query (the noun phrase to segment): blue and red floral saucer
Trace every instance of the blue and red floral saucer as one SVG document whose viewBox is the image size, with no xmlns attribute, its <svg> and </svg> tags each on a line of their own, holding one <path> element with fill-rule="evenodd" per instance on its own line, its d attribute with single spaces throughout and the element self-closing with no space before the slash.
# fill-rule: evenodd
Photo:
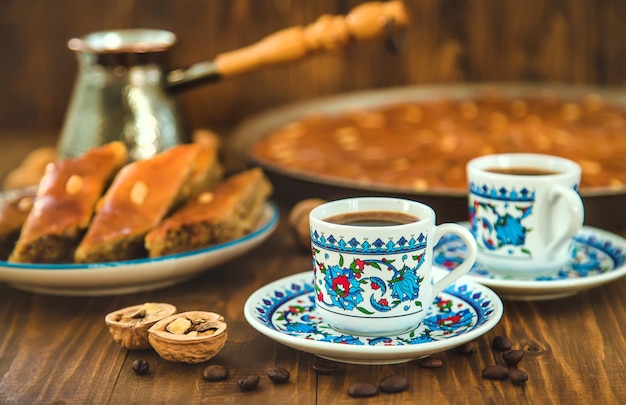
<svg viewBox="0 0 626 405">
<path fill-rule="evenodd" d="M 264 286 L 249 297 L 244 308 L 245 316 L 250 325 L 264 335 L 286 346 L 340 362 L 359 364 L 389 364 L 406 362 L 454 348 L 485 334 L 498 323 L 503 313 L 503 305 L 498 295 L 488 288 L 463 278 L 448 288 L 436 298 L 425 320 L 412 331 L 400 335 L 380 337 L 353 336 L 334 330 L 318 316 L 314 302 L 313 273 L 308 271 L 283 278 Z M 440 276 L 446 272 L 436 270 Z"/>
<path fill-rule="evenodd" d="M 553 275 L 527 279 L 521 279 L 496 275 L 491 273 L 478 263 L 472 268 L 466 277 L 473 281 L 489 287 L 496 291 L 503 299 L 518 300 L 543 300 L 561 298 L 573 295 L 585 290 L 603 285 L 626 275 L 626 239 L 612 233 L 592 227 L 586 226 L 575 236 L 571 260 L 559 271 Z M 465 247 L 462 241 L 453 235 L 445 235 L 434 249 L 434 255 L 435 265 L 441 268 L 454 268 L 466 255 Z"/>
</svg>

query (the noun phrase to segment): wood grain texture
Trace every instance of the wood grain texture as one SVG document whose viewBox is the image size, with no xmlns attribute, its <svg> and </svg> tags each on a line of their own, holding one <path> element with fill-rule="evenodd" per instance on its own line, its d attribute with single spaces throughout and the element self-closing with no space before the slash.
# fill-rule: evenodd
<svg viewBox="0 0 626 405">
<path fill-rule="evenodd" d="M 531 6 L 515 0 L 493 1 L 422 0 L 407 2 L 413 20 L 407 34 L 406 49 L 399 55 L 390 55 L 379 41 L 355 44 L 339 52 L 319 54 L 284 66 L 270 68 L 187 91 L 177 97 L 191 128 L 231 126 L 250 114 L 280 105 L 320 96 L 365 89 L 427 83 L 495 81 L 556 82 L 623 87 L 626 83 L 626 39 L 623 22 L 626 18 L 626 3 L 620 0 L 578 1 L 535 0 Z M 59 133 L 77 70 L 76 60 L 66 46 L 68 39 L 95 31 L 118 28 L 163 28 L 177 33 L 178 43 L 171 53 L 168 70 L 212 59 L 218 54 L 247 46 L 282 28 L 312 23 L 322 14 L 345 14 L 362 1 L 336 0 L 322 2 L 231 0 L 188 0 L 183 2 L 163 0 L 112 0 L 105 3 L 94 0 L 23 1 L 7 0 L 0 3 L 0 47 L 3 51 L 0 73 L 5 85 L 0 97 L 0 127 Z"/>
<path fill-rule="evenodd" d="M 243 318 L 243 305 L 250 293 L 270 281 L 308 269 L 311 257 L 297 248 L 284 220 L 264 245 L 243 256 L 209 271 L 194 280 L 166 289 L 113 297 L 77 298 L 47 296 L 18 291 L 0 284 L 3 305 L 0 309 L 0 371 L 0 403 L 209 403 L 390 404 L 415 403 L 466 404 L 623 403 L 626 398 L 625 369 L 626 279 L 561 300 L 538 302 L 505 301 L 505 313 L 500 323 L 492 330 L 475 341 L 477 352 L 468 356 L 453 350 L 439 354 L 445 365 L 437 369 L 423 369 L 418 360 L 402 364 L 374 366 L 340 364 L 333 375 L 318 375 L 312 368 L 316 357 L 279 344 L 253 330 Z M 170 302 L 181 310 L 209 310 L 223 314 L 228 322 L 228 341 L 224 349 L 211 361 L 194 365 L 174 363 L 161 359 L 154 351 L 128 351 L 115 344 L 104 323 L 104 315 L 113 310 L 148 301 Z M 503 362 L 500 353 L 491 349 L 491 340 L 498 335 L 508 335 L 514 347 L 526 351 L 519 367 L 529 373 L 529 381 L 522 387 L 506 381 L 488 381 L 480 376 L 485 366 Z M 357 382 L 377 383 L 389 374 L 403 374 L 411 380 L 409 390 L 398 394 L 382 394 L 361 402 L 347 395 L 348 386 Z M 210 383 L 203 380 L 201 371 L 209 364 L 223 364 L 231 370 L 227 381 Z M 276 385 L 266 377 L 267 370 L 279 366 L 290 370 L 291 378 L 288 384 Z M 237 379 L 255 374 L 262 377 L 258 390 L 243 393 L 237 386 Z M 132 370 L 132 362 L 138 359 L 148 360 L 151 366 L 148 376 L 138 376 Z M 282 205 L 283 219 L 289 207 Z"/>
<path fill-rule="evenodd" d="M 541 302 L 505 301 L 505 313 L 499 325 L 475 341 L 478 351 L 469 357 L 453 351 L 440 354 L 445 366 L 438 369 L 421 369 L 419 361 L 385 366 L 340 365 L 335 375 L 317 375 L 312 368 L 316 357 L 275 343 L 250 327 L 243 317 L 243 303 L 252 292 L 274 279 L 310 269 L 310 256 L 297 248 L 283 219 L 277 230 L 264 245 L 191 281 L 163 290 L 112 297 L 84 298 L 55 297 L 19 291 L 2 284 L 0 288 L 0 404 L 51 403 L 81 404 L 86 403 L 201 403 L 396 404 L 411 403 L 474 404 L 626 403 L 626 278 L 561 300 Z M 338 53 L 321 54 L 293 64 L 260 71 L 180 94 L 179 99 L 192 128 L 231 127 L 248 115 L 286 103 L 349 91 L 402 85 L 450 82 L 507 81 L 558 82 L 626 87 L 626 2 L 619 0 L 536 0 L 530 5 L 514 0 L 421 0 L 408 2 L 413 18 L 404 53 L 390 56 L 380 43 L 356 44 Z M 287 26 L 308 24 L 324 13 L 342 14 L 361 2 L 356 0 L 300 1 L 210 0 L 107 0 L 7 1 L 0 1 L 0 75 L 4 84 L 0 96 L 0 179 L 37 146 L 55 144 L 76 73 L 76 60 L 66 46 L 67 39 L 97 30 L 134 27 L 164 28 L 177 33 L 179 42 L 170 55 L 170 68 L 185 66 L 246 45 Z M 209 310 L 224 314 L 229 326 L 229 339 L 223 351 L 210 362 L 191 366 L 164 361 L 154 351 L 128 352 L 115 344 L 104 323 L 105 313 L 148 300 L 174 303 L 180 310 Z M 507 382 L 482 380 L 481 369 L 502 360 L 490 347 L 492 338 L 505 334 L 526 354 L 519 366 L 530 374 L 528 383 L 520 387 Z M 368 400 L 356 400 L 347 396 L 347 387 L 354 382 L 377 382 L 393 372 L 410 377 L 410 389 L 400 394 L 383 394 Z M 230 367 L 230 379 L 212 384 L 201 379 L 204 366 L 220 363 Z M 291 381 L 285 385 L 272 384 L 264 374 L 277 365 L 291 371 Z M 236 385 L 237 379 L 252 374 L 262 375 L 258 390 L 244 394 Z M 137 376 L 131 369 L 135 359 L 149 360 L 152 369 L 147 376 Z M 291 207 L 280 201 L 282 219 Z"/>
</svg>

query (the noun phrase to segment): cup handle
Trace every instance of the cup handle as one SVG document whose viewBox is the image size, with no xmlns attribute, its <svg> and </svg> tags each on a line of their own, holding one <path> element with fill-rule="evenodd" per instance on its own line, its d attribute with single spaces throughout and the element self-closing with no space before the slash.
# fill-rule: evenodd
<svg viewBox="0 0 626 405">
<path fill-rule="evenodd" d="M 477 255 L 477 249 L 475 239 L 471 232 L 461 225 L 448 223 L 439 225 L 435 229 L 433 247 L 437 244 L 443 235 L 448 234 L 454 234 L 463 240 L 467 247 L 467 256 L 464 261 L 440 280 L 433 285 L 432 296 L 435 297 L 447 287 L 469 271 L 473 266 L 476 261 Z"/>
<path fill-rule="evenodd" d="M 584 219 L 584 209 L 582 200 L 579 194 L 573 189 L 562 186 L 555 186 L 550 191 L 547 197 L 546 202 L 553 208 L 558 199 L 563 198 L 567 203 L 569 207 L 570 218 L 567 222 L 567 228 L 559 235 L 554 236 L 550 235 L 543 235 L 543 239 L 547 241 L 547 258 L 552 259 L 556 253 L 561 249 L 563 245 L 569 241 L 582 227 Z M 555 217 L 551 209 L 545 211 L 551 214 L 546 220 L 551 222 Z M 550 226 L 546 227 L 552 233 L 556 224 L 550 222 Z"/>
</svg>

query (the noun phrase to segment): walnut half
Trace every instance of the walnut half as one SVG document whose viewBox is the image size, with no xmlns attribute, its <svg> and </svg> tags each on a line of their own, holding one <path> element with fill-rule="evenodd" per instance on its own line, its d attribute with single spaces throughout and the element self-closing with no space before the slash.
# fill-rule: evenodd
<svg viewBox="0 0 626 405">
<path fill-rule="evenodd" d="M 227 325 L 222 316 L 216 313 L 200 311 L 189 311 L 168 316 L 155 324 L 148 330 L 150 344 L 161 357 L 169 361 L 189 363 L 198 363 L 210 360 L 223 348 L 227 339 Z"/>
<path fill-rule="evenodd" d="M 160 320 L 177 312 L 177 307 L 166 303 L 155 303 L 149 302 L 124 308 L 110 313 L 105 316 L 105 322 L 108 327 L 111 334 L 116 342 L 122 346 L 130 350 L 146 350 L 151 348 L 148 338 L 148 329 Z"/>
<path fill-rule="evenodd" d="M 326 202 L 327 201 L 317 198 L 310 198 L 308 199 L 302 200 L 295 204 L 289 213 L 288 219 L 288 223 L 295 239 L 300 248 L 304 251 L 310 251 L 311 245 L 309 222 L 309 214 L 312 209 Z"/>
</svg>

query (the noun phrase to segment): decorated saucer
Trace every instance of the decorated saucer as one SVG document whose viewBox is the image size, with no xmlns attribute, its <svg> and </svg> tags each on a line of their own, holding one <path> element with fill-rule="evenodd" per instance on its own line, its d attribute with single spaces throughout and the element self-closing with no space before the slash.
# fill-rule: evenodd
<svg viewBox="0 0 626 405">
<path fill-rule="evenodd" d="M 457 347 L 486 333 L 498 323 L 503 313 L 503 304 L 499 297 L 489 288 L 463 278 L 448 288 L 435 299 L 424 321 L 411 331 L 400 335 L 380 337 L 353 336 L 334 330 L 319 317 L 314 304 L 314 291 L 312 271 L 289 276 L 273 282 L 254 292 L 247 300 L 244 309 L 245 317 L 252 327 L 264 335 L 286 346 L 339 362 L 358 364 L 390 364 L 406 362 Z M 437 270 L 439 277 L 445 272 Z"/>
<path fill-rule="evenodd" d="M 539 277 L 531 279 L 520 279 L 492 274 L 478 263 L 474 265 L 466 277 L 474 281 L 492 288 L 504 299 L 517 300 L 546 300 L 567 297 L 588 289 L 603 285 L 626 275 L 626 240 L 620 236 L 594 227 L 585 226 L 574 238 L 574 244 L 571 259 L 562 269 L 553 275 Z M 445 269 L 455 267 L 466 255 L 465 247 L 460 239 L 452 235 L 444 235 L 434 249 L 434 257 L 435 265 Z"/>
</svg>

